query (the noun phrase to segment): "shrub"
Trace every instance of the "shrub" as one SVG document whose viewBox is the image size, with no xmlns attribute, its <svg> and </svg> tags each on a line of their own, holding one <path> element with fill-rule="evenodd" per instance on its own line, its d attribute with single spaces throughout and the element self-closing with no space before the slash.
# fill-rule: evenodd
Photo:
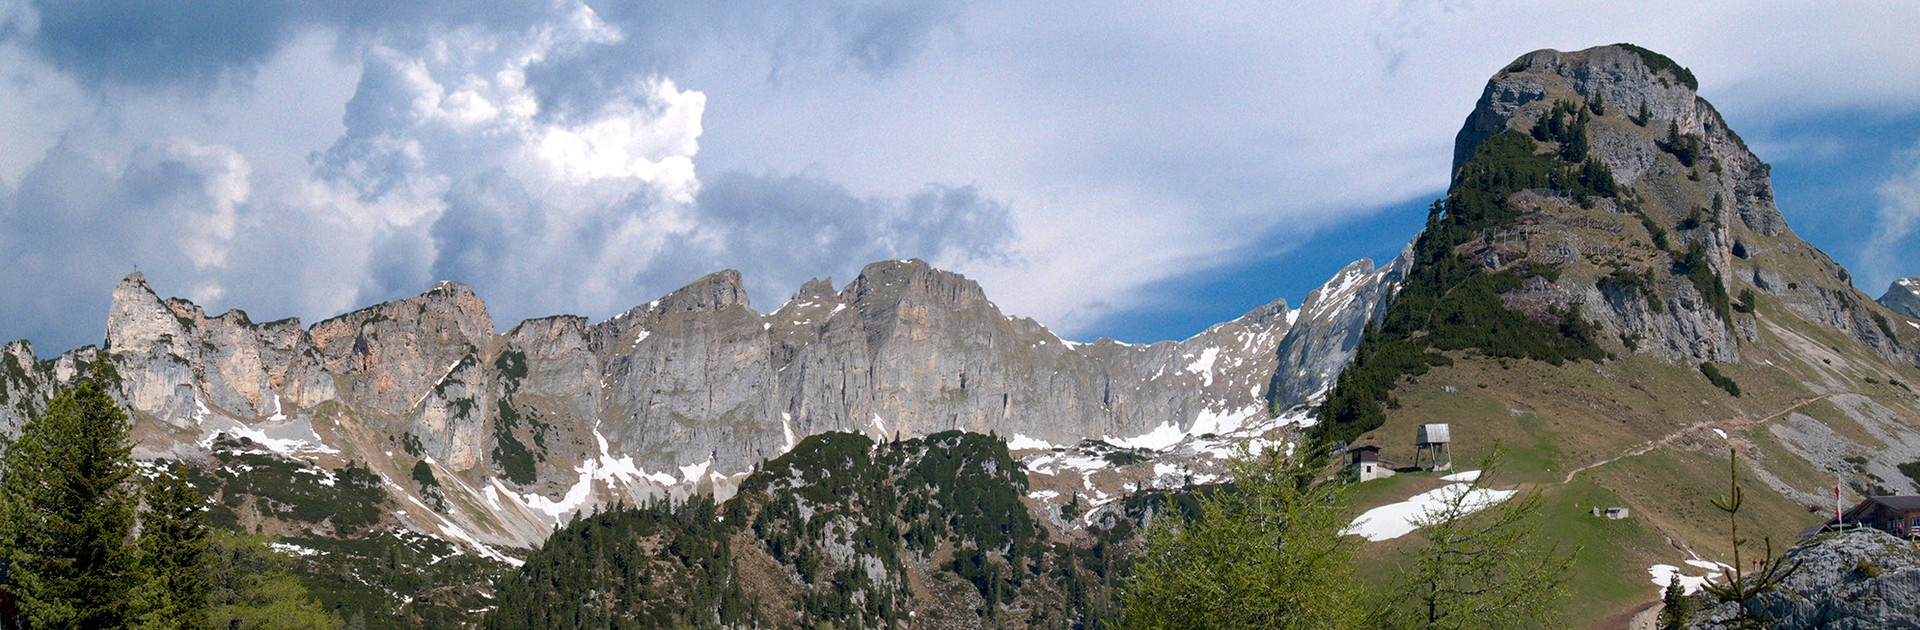
<svg viewBox="0 0 1920 630">
<path fill-rule="evenodd" d="M 1698 368 L 1712 384 L 1726 391 L 1732 396 L 1737 397 L 1741 396 L 1740 388 L 1732 379 L 1724 375 L 1711 363 L 1702 362 Z"/>
<path fill-rule="evenodd" d="M 1675 79 L 1690 89 L 1698 91 L 1698 83 L 1693 73 L 1670 58 L 1661 54 L 1633 44 L 1623 42 L 1616 45 L 1630 52 L 1637 54 L 1653 73 L 1668 72 Z"/>
</svg>

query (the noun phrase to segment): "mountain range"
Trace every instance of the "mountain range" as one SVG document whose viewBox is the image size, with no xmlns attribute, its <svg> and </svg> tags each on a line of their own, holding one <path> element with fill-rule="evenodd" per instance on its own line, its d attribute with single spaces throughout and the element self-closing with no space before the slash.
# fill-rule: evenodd
<svg viewBox="0 0 1920 630">
<path fill-rule="evenodd" d="M 1709 561 L 1730 550 L 1702 508 L 1731 452 L 1742 452 L 1761 532 L 1785 540 L 1833 498 L 1836 479 L 1851 497 L 1920 489 L 1920 280 L 1900 280 L 1877 302 L 1854 288 L 1848 271 L 1792 232 L 1775 204 L 1767 166 L 1704 98 L 1688 68 L 1644 48 L 1621 45 L 1524 55 L 1493 76 L 1456 138 L 1452 186 L 1417 239 L 1386 265 L 1355 261 L 1292 309 L 1279 300 L 1187 339 L 1145 345 L 1065 341 L 1037 322 L 1003 313 L 972 280 L 913 259 L 872 263 L 846 285 L 815 279 L 767 314 L 750 306 L 738 272 L 720 271 L 600 323 L 568 314 L 519 322 L 502 334 L 479 296 L 457 281 L 305 326 L 295 319 L 256 323 L 238 309 L 212 317 L 188 300 L 162 299 L 137 271 L 115 288 L 102 343 L 41 360 L 24 340 L 8 344 L 0 361 L 0 430 L 11 434 L 87 361 L 107 359 L 122 379 L 116 395 L 134 412 L 138 459 L 197 462 L 223 525 L 310 541 L 392 540 L 437 562 L 457 555 L 498 577 L 529 561 L 516 585 L 563 566 L 536 548 L 571 539 L 577 522 L 694 542 L 717 588 L 763 603 L 764 616 L 716 608 L 715 618 L 790 624 L 773 601 L 864 620 L 969 610 L 954 626 L 1024 610 L 1033 626 L 1094 614 L 1097 598 L 987 576 L 985 567 L 1029 568 L 1072 584 L 1116 578 L 1078 552 L 1127 541 L 1147 496 L 1174 496 L 1224 481 L 1223 462 L 1245 444 L 1304 438 L 1380 446 L 1386 459 L 1411 463 L 1416 424 L 1450 422 L 1461 462 L 1503 446 L 1508 484 L 1544 494 L 1554 533 L 1579 548 L 1576 613 L 1611 626 L 1658 596 L 1648 568 Z M 666 520 L 630 523 L 594 514 L 661 499 L 705 505 L 720 534 Z M 1006 507 L 1005 494 L 1036 529 L 1012 536 L 962 528 L 957 505 Z M 1361 485 L 1364 508 L 1434 490 L 1446 480 L 1416 472 Z M 825 599 L 815 579 L 862 567 L 873 597 Z M 972 476 L 987 494 L 959 496 L 924 471 Z M 348 571 L 369 596 L 415 601 L 386 582 Z M 1369 543 L 1364 558 L 1390 566 L 1409 542 Z M 1631 505 L 1634 518 L 1613 524 L 1587 518 L 1588 508 Z M 478 587 L 447 596 L 450 610 L 491 598 Z M 891 547 L 854 534 L 890 522 Z M 706 602 L 704 586 L 688 581 L 676 602 Z M 581 555 L 593 550 L 570 542 L 550 552 Z"/>
</svg>

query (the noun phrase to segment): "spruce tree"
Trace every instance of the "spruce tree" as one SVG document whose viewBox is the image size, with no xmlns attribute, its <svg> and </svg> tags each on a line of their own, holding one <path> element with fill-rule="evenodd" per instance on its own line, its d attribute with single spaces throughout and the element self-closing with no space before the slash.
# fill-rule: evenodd
<svg viewBox="0 0 1920 630">
<path fill-rule="evenodd" d="M 200 519 L 205 506 L 204 498 L 186 481 L 184 468 L 176 466 L 173 470 L 163 470 L 145 487 L 146 510 L 141 519 L 138 553 L 141 584 L 135 593 L 131 618 L 136 628 L 155 630 L 191 630 L 209 628 L 207 528 Z"/>
<path fill-rule="evenodd" d="M 1723 499 L 1712 499 L 1711 505 L 1728 516 L 1733 562 L 1724 574 L 1720 583 L 1708 582 L 1702 589 L 1721 606 L 1732 606 L 1733 619 L 1721 621 L 1736 628 L 1767 628 L 1773 625 L 1770 612 L 1760 604 L 1759 596 L 1777 589 L 1784 580 L 1799 570 L 1804 559 L 1795 560 L 1790 565 L 1785 557 L 1774 555 L 1770 537 L 1763 537 L 1763 550 L 1760 559 L 1751 559 L 1752 567 L 1742 563 L 1741 550 L 1749 541 L 1739 535 L 1739 516 L 1744 500 L 1744 492 L 1739 483 L 1737 450 L 1729 450 L 1729 494 Z"/>
<path fill-rule="evenodd" d="M 1661 630 L 1682 630 L 1694 614 L 1693 601 L 1686 597 L 1677 573 L 1670 580 L 1668 585 L 1663 594 L 1663 606 L 1658 616 L 1657 627 Z"/>
<path fill-rule="evenodd" d="M 134 520 L 134 497 L 130 481 L 133 470 L 128 417 L 108 393 L 118 377 L 104 359 L 95 362 L 87 373 L 52 399 L 45 413 L 24 423 L 0 475 L 0 549 L 11 563 L 11 576 L 21 618 L 34 628 L 109 628 L 125 625 L 125 606 L 133 580 L 133 556 L 128 545 Z"/>
</svg>

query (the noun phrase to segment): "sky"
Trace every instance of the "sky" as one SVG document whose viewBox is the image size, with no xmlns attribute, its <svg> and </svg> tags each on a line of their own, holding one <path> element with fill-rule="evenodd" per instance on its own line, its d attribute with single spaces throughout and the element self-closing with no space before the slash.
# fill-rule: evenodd
<svg viewBox="0 0 1920 630">
<path fill-rule="evenodd" d="M 482 0 L 411 3 L 275 0 L 41 2 L 0 0 L 0 338 L 29 338 L 42 356 L 101 340 L 112 286 L 137 268 L 161 294 L 189 298 L 214 313 L 240 307 L 259 322 L 293 315 L 309 322 L 456 279 L 475 288 L 502 330 L 523 319 L 567 312 L 603 319 L 722 268 L 740 269 L 755 307 L 771 312 L 811 277 L 850 281 L 868 261 L 915 257 L 977 280 L 1005 312 L 1034 318 L 1070 339 L 1177 340 L 1279 298 L 1295 304 L 1355 258 L 1391 259 L 1418 231 L 1427 203 L 1444 192 L 1453 138 L 1490 75 L 1523 53 L 1630 41 L 1667 54 L 1695 71 L 1703 93 L 1773 168 L 1778 201 L 1794 229 L 1851 270 L 1857 287 L 1877 297 L 1895 277 L 1920 275 L 1920 57 L 1911 46 L 1920 6 L 1910 2 L 1826 3 L 1515 2 L 1169 3 L 776 1 L 713 3 Z"/>
</svg>

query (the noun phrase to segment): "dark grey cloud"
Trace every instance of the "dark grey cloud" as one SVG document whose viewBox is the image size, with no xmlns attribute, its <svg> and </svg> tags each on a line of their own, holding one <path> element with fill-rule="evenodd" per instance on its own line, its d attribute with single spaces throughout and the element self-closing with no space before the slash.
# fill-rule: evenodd
<svg viewBox="0 0 1920 630">
<path fill-rule="evenodd" d="M 196 272 L 195 249 L 208 246 L 200 219 L 221 202 L 209 196 L 209 181 L 223 176 L 221 163 L 201 159 L 176 147 L 149 144 L 134 151 L 123 168 L 110 171 L 94 160 L 85 143 L 71 137 L 58 144 L 27 174 L 1 207 L 0 277 L 0 319 L 20 328 L 3 331 L 8 338 L 30 338 L 43 350 L 58 351 L 100 341 L 110 292 L 118 279 L 135 268 L 166 270 L 181 283 L 182 292 L 203 276 Z"/>
<path fill-rule="evenodd" d="M 309 1 L 301 0 L 191 0 L 172 2 L 137 0 L 36 0 L 32 5 L 37 25 L 27 37 L 30 48 L 55 66 L 88 83 L 142 87 L 175 86 L 204 89 L 229 80 L 243 81 L 295 36 L 310 28 L 327 28 L 339 32 L 350 46 L 375 38 L 390 46 L 415 46 L 431 42 L 435 30 L 468 26 L 512 30 L 521 29 L 554 9 L 545 3 L 490 0 L 479 2 L 389 2 L 374 0 Z"/>
</svg>

